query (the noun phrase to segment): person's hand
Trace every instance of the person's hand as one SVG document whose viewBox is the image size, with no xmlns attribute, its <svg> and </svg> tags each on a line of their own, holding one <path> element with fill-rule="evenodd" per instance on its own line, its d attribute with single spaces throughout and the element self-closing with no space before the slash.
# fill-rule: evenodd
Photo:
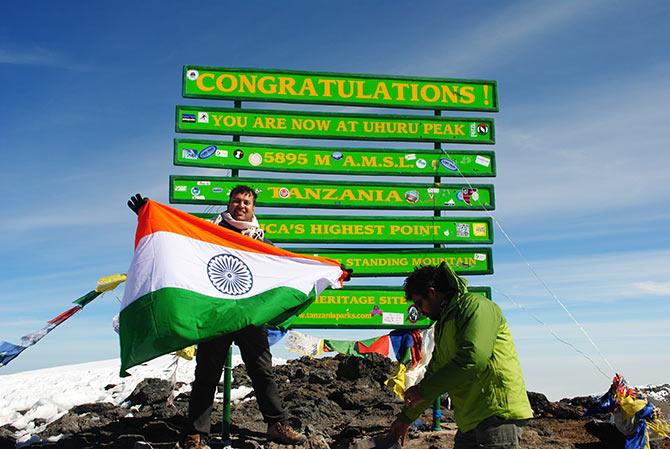
<svg viewBox="0 0 670 449">
<path fill-rule="evenodd" d="M 425 400 L 421 394 L 417 386 L 413 386 L 409 388 L 404 392 L 404 400 L 406 405 L 412 407 Z"/>
<path fill-rule="evenodd" d="M 141 209 L 148 200 L 148 198 L 144 198 L 141 194 L 138 193 L 133 196 L 132 195 L 127 203 L 128 207 L 136 214 L 139 215 L 139 213 Z"/>
<path fill-rule="evenodd" d="M 353 272 L 353 269 L 349 269 L 347 268 L 342 264 L 341 263 L 340 267 L 344 274 L 343 281 L 346 281 L 344 282 L 351 280 L 351 276 Z"/>
<path fill-rule="evenodd" d="M 389 442 L 400 442 L 400 444 L 404 444 L 404 441 L 409 428 L 409 424 L 404 422 L 400 418 L 396 418 L 392 424 L 385 438 Z"/>
</svg>

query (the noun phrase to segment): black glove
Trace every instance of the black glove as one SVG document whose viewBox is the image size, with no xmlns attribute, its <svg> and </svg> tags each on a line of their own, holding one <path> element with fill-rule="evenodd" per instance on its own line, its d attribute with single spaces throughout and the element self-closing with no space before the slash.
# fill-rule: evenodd
<svg viewBox="0 0 670 449">
<path fill-rule="evenodd" d="M 347 268 L 342 264 L 341 263 L 340 267 L 343 272 L 344 272 L 344 276 L 343 281 L 346 281 L 344 282 L 351 280 L 351 276 L 353 272 L 353 269 L 349 269 Z"/>
<path fill-rule="evenodd" d="M 141 209 L 148 200 L 148 198 L 144 198 L 141 194 L 138 193 L 133 196 L 132 195 L 127 203 L 128 207 L 136 214 L 139 215 L 139 213 Z"/>
</svg>

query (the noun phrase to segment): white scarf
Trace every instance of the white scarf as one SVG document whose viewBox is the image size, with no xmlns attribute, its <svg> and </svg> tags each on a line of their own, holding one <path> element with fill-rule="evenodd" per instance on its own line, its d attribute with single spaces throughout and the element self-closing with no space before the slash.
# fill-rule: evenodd
<svg viewBox="0 0 670 449">
<path fill-rule="evenodd" d="M 219 225 L 223 219 L 231 226 L 240 231 L 241 234 L 257 240 L 264 240 L 264 232 L 261 228 L 254 214 L 251 221 L 239 221 L 233 218 L 230 213 L 226 211 L 220 214 L 213 219 L 213 223 Z"/>
</svg>

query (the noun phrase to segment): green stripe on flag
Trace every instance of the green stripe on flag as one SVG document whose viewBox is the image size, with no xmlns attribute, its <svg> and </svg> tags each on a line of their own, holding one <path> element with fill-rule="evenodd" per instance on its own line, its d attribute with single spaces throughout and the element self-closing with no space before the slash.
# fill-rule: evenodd
<svg viewBox="0 0 670 449">
<path fill-rule="evenodd" d="M 245 299 L 223 299 L 209 296 L 178 288 L 164 288 L 140 297 L 120 312 L 121 376 L 128 376 L 127 369 L 157 357 L 189 346 L 195 343 L 236 331 L 251 325 L 278 324 L 286 320 L 289 315 L 297 313 L 305 305 L 314 300 L 316 296 L 314 291 L 307 295 L 296 289 L 288 287 L 279 287 Z"/>
</svg>

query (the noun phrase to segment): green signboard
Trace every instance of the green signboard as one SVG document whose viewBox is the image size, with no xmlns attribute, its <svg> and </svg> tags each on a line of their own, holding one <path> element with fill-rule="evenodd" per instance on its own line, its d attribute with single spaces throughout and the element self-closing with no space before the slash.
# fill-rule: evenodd
<svg viewBox="0 0 670 449">
<path fill-rule="evenodd" d="M 396 328 L 426 328 L 433 322 L 426 318 L 409 313 L 409 305 L 405 298 L 403 289 L 399 287 L 373 286 L 364 287 L 347 287 L 335 290 L 329 289 L 325 290 L 309 307 L 290 322 L 290 328 L 340 328 L 363 329 Z M 469 287 L 469 291 L 491 298 L 491 292 L 489 287 Z"/>
<path fill-rule="evenodd" d="M 486 144 L 494 144 L 494 122 L 491 118 L 453 117 L 442 117 L 411 115 L 389 115 L 333 113 L 217 108 L 205 106 L 187 106 L 177 105 L 176 110 L 176 132 L 215 134 L 278 137 L 291 137 L 321 139 L 343 139 L 444 142 Z"/>
<path fill-rule="evenodd" d="M 476 248 L 432 249 L 410 249 L 406 250 L 384 249 L 365 250 L 347 249 L 333 249 L 329 248 L 319 249 L 291 248 L 290 250 L 297 253 L 316 255 L 336 260 L 347 267 L 353 269 L 353 276 L 405 276 L 412 272 L 415 267 L 422 265 L 437 265 L 445 261 L 459 274 L 473 275 L 494 273 L 490 247 L 478 247 Z"/>
<path fill-rule="evenodd" d="M 253 187 L 258 194 L 257 206 L 324 208 L 404 209 L 421 210 L 493 210 L 495 205 L 493 185 L 487 184 L 464 185 L 460 184 L 359 182 L 290 180 L 246 178 L 232 178 L 171 175 L 170 180 L 170 202 L 190 204 L 227 204 L 231 189 L 241 183 Z"/>
<path fill-rule="evenodd" d="M 445 150 L 433 151 L 410 149 L 400 150 L 392 149 L 307 147 L 244 143 L 225 141 L 182 139 L 174 139 L 174 165 L 210 168 L 264 171 L 297 172 L 372 175 L 450 177 L 493 177 L 496 173 L 494 152 L 490 151 Z"/>
<path fill-rule="evenodd" d="M 492 223 L 491 218 L 461 217 L 414 217 L 410 216 L 396 217 L 313 216 L 295 215 L 258 215 L 258 219 L 267 239 L 275 243 L 393 243 L 404 244 L 410 241 L 415 244 L 493 244 Z M 208 220 L 216 214 L 194 214 Z"/>
<path fill-rule="evenodd" d="M 305 103 L 413 108 L 440 110 L 464 110 L 493 112 L 498 111 L 497 85 L 496 81 L 393 76 L 256 69 L 222 68 L 195 66 L 184 66 L 182 88 L 184 97 L 216 99 Z"/>
</svg>

